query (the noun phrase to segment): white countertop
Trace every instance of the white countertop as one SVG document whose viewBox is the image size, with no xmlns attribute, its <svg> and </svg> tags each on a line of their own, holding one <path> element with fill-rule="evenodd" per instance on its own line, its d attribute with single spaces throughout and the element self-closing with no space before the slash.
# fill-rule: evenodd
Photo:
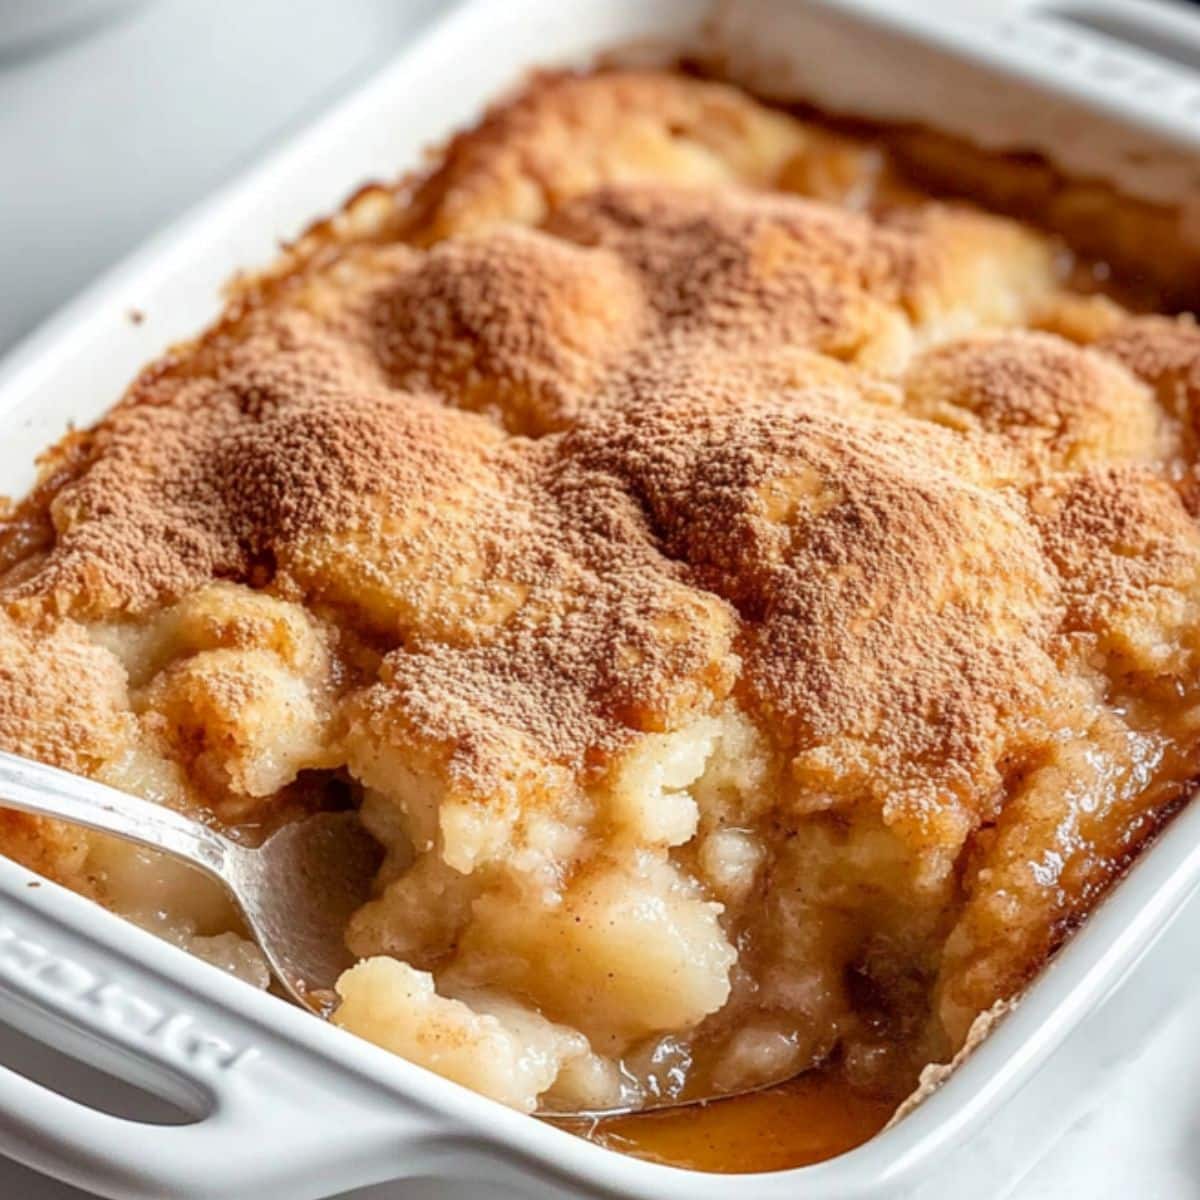
<svg viewBox="0 0 1200 1200">
<path fill-rule="evenodd" d="M 2 352 L 78 289 L 171 218 L 252 162 L 257 154 L 380 63 L 441 7 L 442 0 L 356 0 L 350 5 L 321 0 L 251 0 L 225 5 L 184 0 L 148 0 L 89 36 L 43 48 L 38 55 L 0 57 L 0 352 Z M 1182 1200 L 1200 1195 L 1200 1005 L 1177 1014 L 1157 1032 L 1140 1058 L 1115 1073 L 1085 1116 L 1009 1195 L 1024 1200 L 1103 1200 L 1137 1196 L 1146 1200 Z M 1195 977 L 1200 925 L 1200 904 L 1194 904 L 1139 969 Z M 67 1200 L 84 1194 L 0 1160 L 0 1197 L 25 1200 Z M 451 1193 L 430 1185 L 389 1194 L 433 1200 Z"/>
</svg>

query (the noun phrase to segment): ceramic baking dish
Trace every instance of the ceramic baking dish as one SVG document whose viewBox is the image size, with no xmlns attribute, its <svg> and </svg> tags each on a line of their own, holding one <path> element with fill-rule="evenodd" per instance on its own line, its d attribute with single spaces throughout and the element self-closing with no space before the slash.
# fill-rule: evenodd
<svg viewBox="0 0 1200 1200">
<path fill-rule="evenodd" d="M 967 1062 L 906 1118 L 854 1152 L 817 1166 L 741 1179 L 681 1171 L 622 1157 L 484 1100 L 218 972 L 67 892 L 0 859 L 0 1059 L 16 1063 L 14 1045 L 47 1044 L 62 1056 L 53 1088 L 0 1066 L 0 1152 L 105 1196 L 154 1199 L 212 1197 L 302 1200 L 388 1180 L 382 1195 L 403 1195 L 405 1179 L 463 1180 L 475 1195 L 621 1197 L 694 1200 L 742 1195 L 797 1200 L 999 1195 L 1057 1136 L 1101 1073 L 1132 1052 L 1175 997 L 1132 971 L 1200 883 L 1200 805 L 1183 812 Z M 31 460 L 69 424 L 93 421 L 146 359 L 216 315 L 220 284 L 241 267 L 269 262 L 277 244 L 367 179 L 397 175 L 417 162 L 421 147 L 463 125 L 529 65 L 581 61 L 613 45 L 646 41 L 680 50 L 714 33 L 710 0 L 507 0 L 476 0 L 458 9 L 377 78 L 252 174 L 148 246 L 36 334 L 0 371 L 0 479 L 4 492 L 19 493 L 31 482 Z M 1200 221 L 1200 79 L 1186 65 L 1200 62 L 1200 23 L 1181 10 L 1137 0 L 1031 6 L 866 0 L 739 0 L 714 26 L 730 71 L 759 88 L 852 113 L 925 121 L 1000 147 L 1044 150 L 1075 172 L 1113 177 L 1128 191 L 1181 204 L 1181 220 Z M 74 1061 L 172 1102 L 185 1116 L 171 1125 L 131 1119 L 77 1101 Z M 99 1087 L 103 1099 L 129 1090 L 116 1082 Z"/>
</svg>

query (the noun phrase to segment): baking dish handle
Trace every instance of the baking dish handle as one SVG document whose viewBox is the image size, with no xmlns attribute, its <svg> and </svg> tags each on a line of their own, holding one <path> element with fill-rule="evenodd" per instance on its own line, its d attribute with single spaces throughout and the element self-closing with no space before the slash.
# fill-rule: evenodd
<svg viewBox="0 0 1200 1200">
<path fill-rule="evenodd" d="M 404 1092 L 420 1089 L 388 1086 L 353 1065 L 372 1048 L 217 973 L 212 968 L 51 884 L 39 882 L 0 859 L 0 1010 L 6 1022 L 37 1040 L 176 1103 L 196 1118 L 187 1124 L 152 1124 L 99 1111 L 0 1065 L 0 1153 L 61 1180 L 118 1200 L 275 1200 L 305 1200 L 389 1179 L 464 1169 L 464 1155 L 445 1115 Z"/>
<path fill-rule="evenodd" d="M 156 1126 L 112 1116 L 71 1100 L 4 1067 L 0 1069 L 0 1151 L 44 1173 L 120 1200 L 197 1200 L 221 1197 L 313 1196 L 329 1190 L 311 1191 L 312 1180 L 281 1185 L 297 1173 L 294 1163 L 281 1172 L 269 1164 L 280 1155 L 293 1156 L 303 1140 L 311 1167 L 317 1168 L 314 1151 L 330 1149 L 326 1134 L 312 1119 L 295 1121 L 300 1114 L 293 1108 L 288 1114 L 293 1122 L 283 1139 L 276 1119 L 241 1130 L 221 1106 L 191 1125 Z M 337 1177 L 330 1186 L 339 1188 L 345 1177 Z M 331 1117 L 334 1127 L 343 1124 L 337 1117 Z"/>
<path fill-rule="evenodd" d="M 387 1179 L 411 1176 L 420 1157 L 411 1152 L 431 1131 L 424 1125 L 412 1126 L 398 1106 L 387 1123 L 386 1144 L 362 1129 L 363 1113 L 334 1102 L 328 1094 L 315 1095 L 309 1082 L 294 1079 L 292 1097 L 309 1096 L 311 1107 L 284 1102 L 276 1095 L 259 1097 L 259 1104 L 243 1107 L 240 1116 L 222 1104 L 193 1124 L 156 1126 L 109 1115 L 65 1097 L 9 1069 L 0 1066 L 0 1152 L 50 1176 L 118 1200 L 236 1200 L 252 1195 L 257 1200 L 304 1200 Z M 378 1114 L 372 1124 L 378 1133 Z"/>
</svg>

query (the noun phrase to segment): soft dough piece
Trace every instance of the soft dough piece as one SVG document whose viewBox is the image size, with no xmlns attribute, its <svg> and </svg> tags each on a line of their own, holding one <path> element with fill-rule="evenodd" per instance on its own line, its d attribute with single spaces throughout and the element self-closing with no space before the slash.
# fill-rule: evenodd
<svg viewBox="0 0 1200 1200">
<path fill-rule="evenodd" d="M 461 1001 L 438 995 L 432 975 L 390 958 L 375 958 L 364 960 L 343 974 L 336 986 L 342 1001 L 333 1018 L 336 1024 L 437 1073 L 509 1105 L 530 1112 L 536 1108 L 538 1097 L 550 1088 L 565 1063 L 588 1055 L 588 1045 L 582 1035 L 510 1005 L 504 1016 L 476 1011 Z"/>
</svg>

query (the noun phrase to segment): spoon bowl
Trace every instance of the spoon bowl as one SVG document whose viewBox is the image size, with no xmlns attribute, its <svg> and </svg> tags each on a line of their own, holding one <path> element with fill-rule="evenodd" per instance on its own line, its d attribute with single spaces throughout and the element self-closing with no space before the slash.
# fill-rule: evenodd
<svg viewBox="0 0 1200 1200">
<path fill-rule="evenodd" d="M 335 979 L 353 960 L 344 943 L 344 930 L 351 914 L 368 899 L 383 852 L 353 812 L 319 813 L 284 826 L 257 848 L 243 846 L 201 821 L 95 781 L 0 751 L 0 806 L 64 821 L 127 840 L 180 859 L 219 881 L 232 897 L 275 976 L 291 998 L 325 1016 L 331 1009 Z"/>
<path fill-rule="evenodd" d="M 274 974 L 293 998 L 327 1017 L 334 1002 L 332 987 L 338 976 L 355 962 L 343 940 L 351 915 L 368 900 L 384 852 L 363 826 L 356 812 L 322 812 L 291 823 L 274 832 L 257 850 L 230 843 L 222 880 L 230 891 Z"/>
</svg>

